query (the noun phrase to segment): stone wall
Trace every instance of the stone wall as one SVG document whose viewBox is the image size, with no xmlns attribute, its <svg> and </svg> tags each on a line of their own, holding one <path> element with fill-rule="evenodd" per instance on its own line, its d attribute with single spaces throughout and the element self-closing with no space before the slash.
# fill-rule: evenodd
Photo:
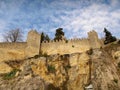
<svg viewBox="0 0 120 90">
<path fill-rule="evenodd" d="M 102 44 L 100 39 L 98 37 L 97 31 L 96 33 L 93 29 L 93 31 L 88 32 L 89 43 L 92 49 L 93 48 L 100 48 Z"/>
<path fill-rule="evenodd" d="M 3 42 L 4 43 L 0 43 L 0 48 L 4 48 L 15 49 L 21 49 L 26 48 L 27 43 L 25 42 L 14 42 L 16 43 Z"/>
<path fill-rule="evenodd" d="M 90 49 L 90 47 L 88 39 L 73 39 L 69 40 L 65 40 L 67 41 L 63 40 L 54 42 L 56 41 L 44 42 L 42 42 L 41 45 L 41 50 L 43 53 L 47 53 L 48 55 L 53 54 L 65 54 L 76 53 L 80 52 L 78 53 L 83 52 Z"/>
<path fill-rule="evenodd" d="M 41 36 L 36 30 L 32 30 L 28 33 L 27 42 L 27 46 L 25 50 L 25 56 L 27 57 L 31 57 L 37 55 L 39 55 L 40 51 L 40 48 Z"/>
<path fill-rule="evenodd" d="M 92 31 L 88 33 L 88 38 L 82 39 L 78 39 L 64 40 L 56 41 L 42 42 L 41 45 L 41 50 L 43 53 L 47 53 L 48 55 L 53 54 L 67 54 L 76 53 L 80 52 L 78 53 L 84 52 L 90 49 L 90 48 L 94 48 L 92 49 L 96 48 L 100 48 L 102 44 L 101 45 L 101 41 L 98 37 L 97 33 L 93 30 L 94 31 Z"/>
<path fill-rule="evenodd" d="M 25 42 L 9 43 L 8 42 L 0 43 L 0 62 L 4 61 L 13 60 L 20 60 L 30 57 L 32 57 L 39 54 L 40 42 L 42 41 L 40 41 L 41 39 L 40 34 L 38 34 L 35 30 L 31 30 L 28 34 L 27 41 Z"/>
<path fill-rule="evenodd" d="M 0 43 L 0 62 L 3 61 L 10 60 L 23 59 L 25 58 L 25 49 L 27 45 L 27 43 L 26 42 L 22 42 L 20 43 Z"/>
<path fill-rule="evenodd" d="M 90 49 L 91 48 L 100 48 L 101 46 L 100 40 L 99 40 L 96 32 L 94 31 L 89 32 L 88 34 L 88 38 L 84 39 L 76 39 L 66 40 L 56 41 L 42 42 L 41 44 L 41 36 L 37 31 L 33 30 L 32 30 L 28 33 L 27 40 L 26 42 L 16 43 L 0 43 L 0 61 L 11 60 L 17 60 L 21 59 L 36 56 L 34 55 L 39 55 L 40 53 L 41 52 L 49 54 L 47 55 L 56 54 L 64 54 L 79 53 L 84 52 Z"/>
</svg>

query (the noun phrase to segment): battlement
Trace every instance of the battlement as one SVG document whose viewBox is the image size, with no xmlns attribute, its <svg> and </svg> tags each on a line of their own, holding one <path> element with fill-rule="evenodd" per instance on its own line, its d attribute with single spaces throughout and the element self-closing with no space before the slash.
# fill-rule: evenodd
<svg viewBox="0 0 120 90">
<path fill-rule="evenodd" d="M 88 41 L 88 38 L 76 38 L 74 39 L 62 40 L 55 40 L 57 41 L 53 40 L 47 41 L 43 41 L 42 44 L 46 44 L 45 43 L 47 44 L 54 43 L 63 43 L 76 42 L 81 42 Z"/>
<path fill-rule="evenodd" d="M 3 42 L 4 43 L 0 43 L 0 48 L 6 48 L 13 49 L 17 49 L 26 48 L 27 44 L 26 42 L 14 42 L 16 43 Z"/>
<path fill-rule="evenodd" d="M 89 32 L 88 33 L 88 38 L 77 38 L 65 40 L 61 40 L 57 41 L 59 40 L 53 41 L 55 40 L 47 41 L 43 41 L 41 44 L 41 50 L 43 53 L 52 54 L 58 54 L 56 53 L 63 54 L 67 54 L 79 52 L 79 53 L 82 52 L 83 52 L 90 49 L 91 48 L 100 48 L 101 44 L 100 43 L 100 39 L 99 41 L 97 33 L 93 30 Z"/>
<path fill-rule="evenodd" d="M 40 34 L 36 31 L 35 30 L 31 30 L 28 34 L 27 39 L 27 41 L 25 42 L 9 43 L 5 43 L 7 42 L 0 43 L 0 62 L 1 60 L 5 60 L 12 59 L 10 60 L 17 59 L 26 58 L 36 56 L 34 55 L 39 55 L 41 52 L 46 53 L 49 55 L 54 54 L 66 54 L 77 53 L 81 53 L 86 51 L 90 49 L 91 48 L 100 48 L 101 46 L 101 42 L 98 37 L 97 33 L 93 30 L 93 31 L 88 32 L 88 38 L 77 38 L 65 40 L 61 40 L 57 41 L 59 40 L 53 41 L 55 40 L 45 41 L 41 43 L 41 34 Z"/>
<path fill-rule="evenodd" d="M 49 41 L 45 41 L 41 43 L 41 50 L 43 53 L 52 54 L 67 54 L 79 52 L 82 52 L 90 49 L 89 40 L 86 38 L 81 38 L 83 39 L 77 38 L 75 39 L 61 40 L 57 41 L 59 40 L 55 41 L 52 41 L 54 40 L 47 42 Z"/>
</svg>

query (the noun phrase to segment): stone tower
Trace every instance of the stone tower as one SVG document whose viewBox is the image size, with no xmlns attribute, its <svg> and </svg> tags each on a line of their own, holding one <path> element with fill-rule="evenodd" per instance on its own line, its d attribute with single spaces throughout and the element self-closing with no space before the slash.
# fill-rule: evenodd
<svg viewBox="0 0 120 90">
<path fill-rule="evenodd" d="M 26 57 L 32 57 L 36 55 L 39 55 L 40 50 L 39 52 L 40 48 L 41 36 L 36 30 L 32 30 L 28 32 L 27 41 L 27 47 L 25 51 Z"/>
<path fill-rule="evenodd" d="M 97 32 L 93 30 L 93 31 L 88 32 L 89 43 L 90 43 L 91 48 L 95 49 L 96 48 L 100 48 L 101 47 L 101 43 L 98 37 L 98 36 Z"/>
</svg>

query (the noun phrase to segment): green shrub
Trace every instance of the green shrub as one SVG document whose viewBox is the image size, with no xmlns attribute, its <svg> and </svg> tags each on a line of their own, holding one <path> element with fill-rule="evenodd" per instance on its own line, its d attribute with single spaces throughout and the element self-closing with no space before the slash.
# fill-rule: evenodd
<svg viewBox="0 0 120 90">
<path fill-rule="evenodd" d="M 10 72 L 5 74 L 3 77 L 4 80 L 8 80 L 14 78 L 17 72 L 21 70 L 17 69 L 14 69 Z"/>
<path fill-rule="evenodd" d="M 55 66 L 51 65 L 48 65 L 47 70 L 48 68 L 48 72 L 53 73 L 55 73 L 56 69 L 55 70 Z"/>
</svg>

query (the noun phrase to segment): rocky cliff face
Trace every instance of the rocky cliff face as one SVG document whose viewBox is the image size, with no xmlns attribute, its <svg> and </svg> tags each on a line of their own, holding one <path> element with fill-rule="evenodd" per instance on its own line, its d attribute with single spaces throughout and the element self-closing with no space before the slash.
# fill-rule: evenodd
<svg viewBox="0 0 120 90">
<path fill-rule="evenodd" d="M 117 46 L 118 45 L 113 45 L 111 46 L 113 47 L 109 46 L 101 50 L 95 50 L 93 54 L 91 56 L 92 61 L 93 65 L 92 76 L 92 83 L 95 90 L 120 90 L 120 67 L 118 63 L 120 62 L 120 49 L 119 45 Z"/>
<path fill-rule="evenodd" d="M 54 55 L 48 56 L 46 55 L 41 57 L 37 56 L 21 61 L 22 62 L 19 66 L 15 65 L 21 63 L 19 62 L 20 63 L 11 64 L 11 61 L 6 63 L 12 68 L 18 68 L 16 69 L 12 69 L 11 68 L 12 72 L 5 74 L 1 73 L 0 82 L 0 90 L 89 90 L 88 88 L 90 84 L 92 86 L 93 90 L 120 90 L 120 68 L 118 63 L 120 62 L 120 50 L 119 46 L 115 46 L 113 47 L 107 47 L 103 49 L 99 49 L 91 50 L 81 53 L 68 54 L 62 55 Z"/>
</svg>

